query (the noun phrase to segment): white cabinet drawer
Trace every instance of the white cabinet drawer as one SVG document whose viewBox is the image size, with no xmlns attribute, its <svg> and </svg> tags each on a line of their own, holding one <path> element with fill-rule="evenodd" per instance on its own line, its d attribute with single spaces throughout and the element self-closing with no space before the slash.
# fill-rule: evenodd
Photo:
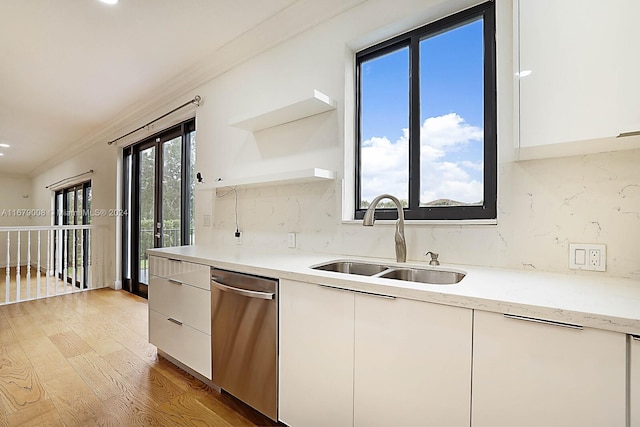
<svg viewBox="0 0 640 427">
<path fill-rule="evenodd" d="M 195 329 L 185 324 L 181 325 L 170 320 L 170 317 L 150 309 L 149 312 L 149 337 L 150 343 L 190 368 L 203 375 L 208 379 L 212 379 L 211 346 L 211 336 Z"/>
<path fill-rule="evenodd" d="M 166 315 L 207 334 L 211 335 L 211 295 L 210 291 L 178 282 L 172 282 L 173 279 L 169 279 L 151 276 L 150 280 L 148 293 L 149 309 Z"/>
<path fill-rule="evenodd" d="M 154 276 L 161 277 L 174 280 L 204 289 L 210 290 L 210 266 L 206 265 L 189 262 L 176 259 L 152 256 L 150 258 L 150 274 Z"/>
</svg>

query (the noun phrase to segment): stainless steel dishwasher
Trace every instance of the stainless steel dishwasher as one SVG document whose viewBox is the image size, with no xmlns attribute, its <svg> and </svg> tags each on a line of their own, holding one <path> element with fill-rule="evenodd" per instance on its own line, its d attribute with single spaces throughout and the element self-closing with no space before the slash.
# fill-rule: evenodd
<svg viewBox="0 0 640 427">
<path fill-rule="evenodd" d="M 277 422 L 277 303 L 278 280 L 212 268 L 211 274 L 212 322 L 212 356 L 213 382 L 226 391 Z"/>
</svg>

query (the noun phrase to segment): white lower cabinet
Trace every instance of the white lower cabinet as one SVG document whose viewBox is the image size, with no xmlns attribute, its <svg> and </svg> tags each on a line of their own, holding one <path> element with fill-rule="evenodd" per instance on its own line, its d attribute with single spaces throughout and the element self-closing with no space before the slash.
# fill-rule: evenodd
<svg viewBox="0 0 640 427">
<path fill-rule="evenodd" d="M 279 287 L 279 419 L 287 425 L 308 427 L 349 426 L 353 425 L 353 413 L 354 295 L 348 292 L 304 283 L 281 279 Z"/>
<path fill-rule="evenodd" d="M 474 311 L 472 414 L 471 425 L 475 427 L 494 426 L 560 426 L 564 427 L 573 426 L 625 426 L 626 376 L 626 334 L 587 328 L 579 329 L 508 317 L 502 314 Z"/>
<path fill-rule="evenodd" d="M 184 283 L 207 290 L 210 290 L 210 266 L 181 260 L 172 258 L 155 256 L 149 256 L 150 274 L 157 277 L 162 277 L 174 282 L 180 283 Z"/>
<path fill-rule="evenodd" d="M 425 425 L 468 426 L 471 386 L 471 352 L 472 310 L 401 299 L 393 299 L 287 280 L 280 280 L 280 385 L 279 416 L 281 421 L 291 426 L 326 426 Z"/>
<path fill-rule="evenodd" d="M 149 313 L 149 342 L 168 355 L 208 379 L 212 380 L 211 345 L 211 312 L 210 267 L 205 265 L 155 256 L 150 256 L 150 273 L 148 297 Z"/>
<path fill-rule="evenodd" d="M 470 415 L 471 377 L 472 310 L 399 298 L 392 299 L 356 294 L 355 299 L 355 331 L 354 426 L 469 426 Z"/>
<path fill-rule="evenodd" d="M 153 310 L 149 310 L 149 341 L 164 352 L 185 365 L 209 379 L 211 379 L 211 372 L 212 368 L 211 357 L 211 336 L 204 333 L 188 325 L 178 321 L 162 313 L 157 312 Z"/>
<path fill-rule="evenodd" d="M 157 312 L 162 313 L 209 335 L 211 334 L 211 295 L 210 290 L 206 290 L 195 286 L 184 283 L 175 283 L 168 279 L 154 276 L 150 276 L 149 287 L 149 293 L 150 307 Z"/>
<path fill-rule="evenodd" d="M 630 336 L 630 341 L 629 380 L 630 426 L 633 427 L 640 427 L 640 336 Z"/>
</svg>

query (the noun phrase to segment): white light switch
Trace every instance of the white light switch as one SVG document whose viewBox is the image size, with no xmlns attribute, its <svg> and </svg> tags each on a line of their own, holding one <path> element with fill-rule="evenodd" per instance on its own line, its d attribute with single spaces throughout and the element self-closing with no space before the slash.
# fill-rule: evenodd
<svg viewBox="0 0 640 427">
<path fill-rule="evenodd" d="M 606 245 L 602 244 L 585 244 L 571 243 L 569 247 L 569 268 L 579 270 L 602 271 L 606 271 Z"/>
</svg>

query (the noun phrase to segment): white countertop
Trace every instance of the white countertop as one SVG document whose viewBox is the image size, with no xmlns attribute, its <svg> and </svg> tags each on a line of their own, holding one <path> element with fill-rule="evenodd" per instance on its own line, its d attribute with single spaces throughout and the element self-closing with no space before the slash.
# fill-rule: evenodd
<svg viewBox="0 0 640 427">
<path fill-rule="evenodd" d="M 631 334 L 640 335 L 640 281 L 602 276 L 594 272 L 593 276 L 524 271 L 461 265 L 443 264 L 438 267 L 429 267 L 427 263 L 408 262 L 404 265 L 466 272 L 466 276 L 460 283 L 451 285 L 432 285 L 395 280 L 315 270 L 311 266 L 333 260 L 343 259 L 382 263 L 392 266 L 398 264 L 389 259 L 358 257 L 293 251 L 283 252 L 249 250 L 241 246 L 221 249 L 215 247 L 198 245 L 149 250 L 149 254 L 169 257 L 257 275 L 315 283 L 352 290 L 376 293 L 442 304 L 551 320 Z"/>
</svg>

